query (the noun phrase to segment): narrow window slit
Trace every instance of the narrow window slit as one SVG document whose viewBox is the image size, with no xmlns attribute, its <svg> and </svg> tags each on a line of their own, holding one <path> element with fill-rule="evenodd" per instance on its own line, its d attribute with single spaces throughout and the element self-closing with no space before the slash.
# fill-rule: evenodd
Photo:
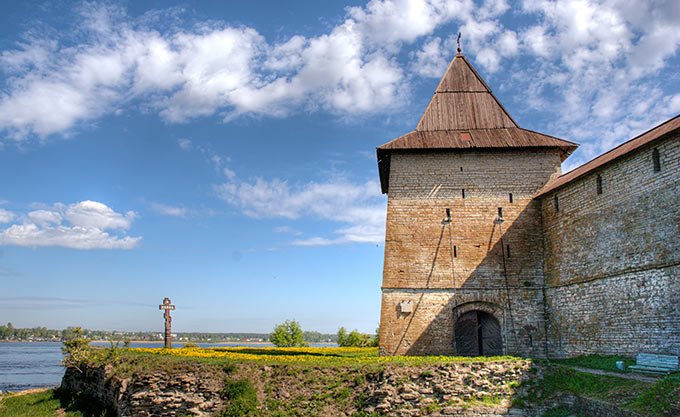
<svg viewBox="0 0 680 417">
<path fill-rule="evenodd" d="M 503 216 L 502 207 L 498 207 L 498 216 L 499 218 L 503 218 Z"/>
<path fill-rule="evenodd" d="M 456 257 L 457 257 L 457 246 L 454 245 L 453 248 L 453 256 Z"/>
<path fill-rule="evenodd" d="M 654 148 L 652 152 L 652 156 L 654 172 L 659 172 L 661 169 L 660 160 L 660 156 L 659 152 L 657 148 Z"/>
<path fill-rule="evenodd" d="M 598 174 L 596 179 L 597 189 L 597 193 L 598 195 L 602 194 L 602 179 L 601 175 Z"/>
<path fill-rule="evenodd" d="M 513 194 L 511 193 L 509 193 L 509 202 L 512 203 L 513 203 Z"/>
<path fill-rule="evenodd" d="M 555 212 L 559 212 L 559 200 L 557 195 L 555 195 L 554 198 L 554 210 Z"/>
<path fill-rule="evenodd" d="M 510 245 L 506 245 L 507 257 L 508 258 L 512 257 L 511 256 Z"/>
<path fill-rule="evenodd" d="M 461 189 L 461 194 L 463 199 L 465 199 L 465 189 Z"/>
</svg>

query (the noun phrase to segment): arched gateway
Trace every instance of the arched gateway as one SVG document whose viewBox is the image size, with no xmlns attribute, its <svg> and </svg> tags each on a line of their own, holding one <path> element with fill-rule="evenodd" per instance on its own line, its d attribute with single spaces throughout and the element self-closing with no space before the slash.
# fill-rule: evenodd
<svg viewBox="0 0 680 417">
<path fill-rule="evenodd" d="M 464 356 L 494 356 L 503 354 L 503 347 L 500 323 L 494 316 L 486 312 L 478 310 L 473 310 L 463 314 L 457 319 L 454 330 L 455 336 L 455 346 L 457 355 Z"/>
</svg>

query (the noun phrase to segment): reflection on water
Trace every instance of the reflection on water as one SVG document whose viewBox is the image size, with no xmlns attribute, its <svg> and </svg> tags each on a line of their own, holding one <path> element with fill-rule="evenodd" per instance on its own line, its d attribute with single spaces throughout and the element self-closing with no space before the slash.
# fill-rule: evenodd
<svg viewBox="0 0 680 417">
<path fill-rule="evenodd" d="M 4 392 L 11 391 L 15 392 L 33 388 L 52 387 L 59 385 L 65 369 L 60 364 L 63 357 L 61 352 L 62 342 L 0 342 L 0 391 Z M 199 343 L 199 347 L 234 346 L 273 346 L 272 344 L 266 343 L 251 344 L 247 343 L 223 343 L 217 344 Z M 164 342 L 151 342 L 149 343 L 131 343 L 131 347 L 161 348 Z M 110 347 L 110 342 L 91 343 L 95 346 Z M 172 347 L 177 348 L 182 347 L 183 343 L 175 342 Z M 311 344 L 312 347 L 319 346 L 329 346 L 324 344 Z"/>
</svg>

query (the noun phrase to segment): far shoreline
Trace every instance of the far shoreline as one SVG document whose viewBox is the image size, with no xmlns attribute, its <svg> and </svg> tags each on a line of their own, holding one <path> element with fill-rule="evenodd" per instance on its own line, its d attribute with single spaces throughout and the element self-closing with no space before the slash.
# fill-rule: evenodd
<svg viewBox="0 0 680 417">
<path fill-rule="evenodd" d="M 199 344 L 224 345 L 237 344 L 242 345 L 264 346 L 274 345 L 270 342 L 250 341 L 230 341 L 212 342 L 208 341 L 204 342 L 184 341 L 173 341 L 173 344 L 182 344 L 190 343 Z M 0 340 L 0 343 L 61 343 L 64 341 L 58 340 Z M 130 340 L 129 343 L 142 344 L 163 344 L 165 341 Z M 90 343 L 112 343 L 110 342 L 121 344 L 125 342 L 124 340 L 90 340 Z M 324 346 L 332 347 L 338 345 L 333 342 L 308 342 L 309 344 L 322 345 L 318 347 L 326 347 Z"/>
</svg>

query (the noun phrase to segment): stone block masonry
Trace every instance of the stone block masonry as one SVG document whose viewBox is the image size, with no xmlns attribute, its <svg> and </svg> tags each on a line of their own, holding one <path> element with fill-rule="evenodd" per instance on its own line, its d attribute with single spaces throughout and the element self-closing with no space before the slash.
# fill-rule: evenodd
<svg viewBox="0 0 680 417">
<path fill-rule="evenodd" d="M 680 301 L 678 297 L 678 278 L 680 274 L 680 265 L 621 274 L 592 280 L 587 282 L 546 289 L 548 318 L 547 322 L 550 357 L 566 357 L 591 354 L 634 356 L 641 352 L 673 354 L 678 355 L 680 344 Z"/>
<path fill-rule="evenodd" d="M 519 351 L 524 357 L 545 357 L 545 349 L 543 327 L 543 294 L 542 289 L 511 288 L 508 292 L 503 288 L 477 289 L 384 289 L 382 299 L 383 323 L 388 321 L 389 327 L 381 331 L 381 355 L 407 354 L 412 355 L 458 355 L 455 344 L 455 325 L 458 318 L 469 311 L 484 311 L 494 316 L 499 322 L 504 353 L 517 355 Z M 411 301 L 414 306 L 413 314 L 400 314 L 399 304 L 404 301 Z M 508 294 L 511 301 L 511 313 L 508 307 Z"/>
<path fill-rule="evenodd" d="M 543 223 L 547 332 L 549 356 L 560 357 L 597 353 L 633 356 L 642 352 L 680 355 L 680 143 L 677 132 L 635 151 L 607 165 L 540 198 Z M 655 149 L 659 156 L 659 171 L 655 170 L 653 155 Z M 559 210 L 554 210 L 556 196 Z"/>
<path fill-rule="evenodd" d="M 226 375 L 218 368 L 198 367 L 192 370 L 146 370 L 124 377 L 118 376 L 112 366 L 87 369 L 85 374 L 69 367 L 62 382 L 62 389 L 78 393 L 107 407 L 113 416 L 170 417 L 187 415 L 205 417 L 220 415 L 228 402 L 222 394 L 226 380 L 248 379 L 256 391 L 259 403 L 257 414 L 264 416 L 292 415 L 301 416 L 341 416 L 375 413 L 382 415 L 403 417 L 427 415 L 454 416 L 541 416 L 550 406 L 530 406 L 523 409 L 511 408 L 512 398 L 526 395 L 527 381 L 539 378 L 544 371 L 544 365 L 525 361 L 499 361 L 424 365 L 416 366 L 388 365 L 377 368 L 337 367 L 316 367 L 302 368 L 298 366 L 242 364 L 236 365 L 236 372 Z M 483 398 L 496 398 L 497 404 L 483 403 Z"/>
<path fill-rule="evenodd" d="M 68 367 L 62 382 L 62 388 L 79 394 L 108 408 L 112 416 L 168 417 L 185 416 L 207 417 L 220 415 L 229 403 L 222 393 L 226 380 L 247 379 L 255 389 L 258 401 L 256 414 L 262 416 L 343 416 L 376 414 L 401 417 L 438 416 L 494 417 L 499 416 L 536 417 L 544 415 L 551 408 L 560 405 L 589 416 L 639 416 L 614 404 L 568 394 L 540 392 L 540 405 L 529 401 L 531 388 L 538 386 L 543 377 L 555 371 L 548 364 L 522 360 L 410 365 L 384 364 L 379 367 L 337 367 L 237 364 L 232 372 L 226 373 L 218 366 L 190 366 L 183 369 L 163 370 L 152 367 L 123 376 L 110 365 L 86 369 L 84 373 Z"/>
</svg>

